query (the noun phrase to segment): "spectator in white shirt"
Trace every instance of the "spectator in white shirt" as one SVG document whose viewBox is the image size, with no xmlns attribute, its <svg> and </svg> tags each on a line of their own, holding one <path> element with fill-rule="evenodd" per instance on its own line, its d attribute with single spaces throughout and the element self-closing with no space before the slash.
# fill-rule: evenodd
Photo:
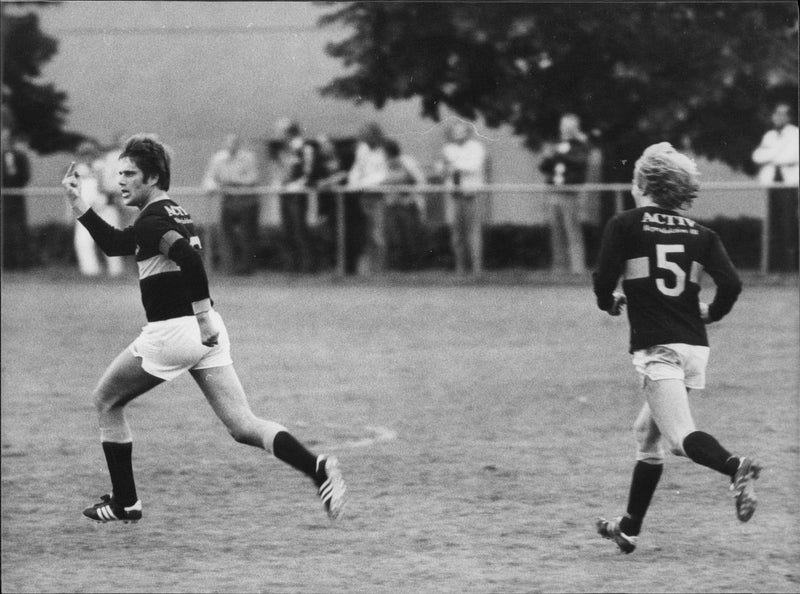
<svg viewBox="0 0 800 594">
<path fill-rule="evenodd" d="M 221 269 L 226 273 L 241 274 L 252 274 L 255 270 L 255 253 L 258 239 L 260 208 L 260 199 L 256 192 L 242 192 L 242 189 L 256 186 L 259 180 L 259 172 L 257 158 L 252 151 L 243 147 L 239 135 L 231 134 L 226 136 L 223 148 L 214 154 L 209 163 L 202 184 L 204 190 L 210 194 L 219 194 L 222 202 L 219 240 Z"/>
<path fill-rule="evenodd" d="M 379 125 L 373 122 L 365 125 L 359 132 L 354 162 L 348 174 L 348 185 L 350 189 L 361 193 L 359 202 L 366 219 L 366 245 L 359 264 L 360 273 L 369 274 L 383 271 L 386 266 L 385 217 L 385 204 L 383 193 L 369 190 L 377 188 L 385 181 L 388 169 L 385 147 L 385 137 Z"/>
<path fill-rule="evenodd" d="M 476 190 L 486 183 L 487 152 L 484 144 L 474 137 L 474 128 L 471 123 L 457 119 L 448 129 L 445 143 L 442 150 L 443 161 L 442 166 L 446 185 L 449 189 L 448 200 L 449 218 L 452 218 L 451 233 L 451 246 L 454 256 L 456 273 L 460 275 L 466 274 L 470 270 L 475 275 L 481 274 L 482 266 L 482 232 L 486 197 Z"/>
<path fill-rule="evenodd" d="M 798 127 L 791 123 L 792 109 L 788 102 L 777 103 L 771 117 L 773 128 L 765 133 L 760 144 L 753 153 L 752 159 L 760 168 L 758 179 L 763 184 L 783 183 L 795 187 L 769 187 L 768 192 L 768 227 L 770 240 L 768 247 L 768 269 L 772 271 L 798 271 L 798 183 L 800 176 L 798 138 Z"/>
</svg>

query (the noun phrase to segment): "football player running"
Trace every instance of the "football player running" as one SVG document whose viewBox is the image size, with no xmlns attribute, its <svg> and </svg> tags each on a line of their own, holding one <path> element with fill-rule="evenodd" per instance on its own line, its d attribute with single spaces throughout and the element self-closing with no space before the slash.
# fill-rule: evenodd
<svg viewBox="0 0 800 594">
<path fill-rule="evenodd" d="M 731 455 L 712 435 L 696 429 L 689 407 L 688 393 L 692 389 L 704 389 L 709 348 L 705 325 L 719 320 L 729 313 L 742 290 L 741 282 L 717 234 L 678 212 L 689 209 L 699 190 L 698 171 L 695 162 L 665 142 L 648 147 L 635 164 L 632 191 L 637 207 L 614 216 L 605 227 L 593 283 L 599 309 L 618 316 L 626 306 L 630 327 L 630 350 L 634 367 L 641 377 L 645 402 L 633 426 L 637 449 L 626 514 L 611 521 L 600 517 L 595 524 L 600 535 L 615 542 L 622 552 L 631 553 L 636 547 L 642 524 L 663 470 L 664 442 L 673 454 L 686 457 L 729 477 L 738 520 L 746 523 L 754 513 L 757 501 L 753 486 L 762 467 L 751 458 Z M 700 273 L 707 273 L 716 285 L 714 300 L 708 305 L 699 301 Z M 624 293 L 615 292 L 620 277 Z"/>
<path fill-rule="evenodd" d="M 264 449 L 311 478 L 330 518 L 335 520 L 343 510 L 346 489 L 336 458 L 312 454 L 278 423 L 258 418 L 252 411 L 231 359 L 229 337 L 221 316 L 215 311 L 200 250 L 200 242 L 190 215 L 167 195 L 170 185 L 170 156 L 165 146 L 151 135 L 135 135 L 128 140 L 119 159 L 118 181 L 124 203 L 141 210 L 133 225 L 122 230 L 110 226 L 94 212 L 81 197 L 81 180 L 72 163 L 62 182 L 70 205 L 79 222 L 85 226 L 101 249 L 109 256 L 135 256 L 138 268 L 140 289 L 147 321 L 140 335 L 111 362 L 93 392 L 99 422 L 101 442 L 111 479 L 112 491 L 82 512 L 87 518 L 100 522 L 118 521 L 135 522 L 142 518 L 142 504 L 137 494 L 132 468 L 132 435 L 124 413 L 127 404 L 146 392 L 189 371 L 217 415 L 237 442 Z"/>
</svg>

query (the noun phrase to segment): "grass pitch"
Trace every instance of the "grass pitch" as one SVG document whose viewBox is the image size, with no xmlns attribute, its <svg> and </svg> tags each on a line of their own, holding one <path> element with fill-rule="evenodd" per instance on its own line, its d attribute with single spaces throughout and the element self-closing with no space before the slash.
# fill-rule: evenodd
<svg viewBox="0 0 800 594">
<path fill-rule="evenodd" d="M 110 488 L 89 393 L 111 358 L 135 337 L 144 321 L 135 278 L 92 283 L 70 274 L 47 272 L 39 276 L 5 274 L 2 287 L 2 590 L 8 592 L 704 592 L 713 591 L 796 592 L 800 587 L 798 428 L 798 293 L 796 284 L 748 284 L 731 316 L 709 328 L 712 347 L 707 390 L 691 395 L 696 422 L 736 453 L 756 454 L 767 466 L 757 485 L 761 503 L 751 523 L 738 524 L 725 478 L 676 457 L 669 458 L 636 551 L 628 557 L 593 532 L 593 517 L 623 513 L 635 450 L 630 428 L 641 403 L 627 349 L 627 322 L 596 310 L 589 283 L 495 282 L 486 284 L 375 282 L 353 283 L 265 276 L 245 279 L 212 278 L 212 294 L 232 336 L 234 361 L 256 414 L 282 422 L 313 449 L 338 455 L 352 498 L 343 521 L 330 525 L 309 481 L 273 458 L 231 440 L 188 374 L 134 401 L 128 412 L 134 435 L 134 466 L 145 517 L 138 525 L 96 525 L 81 518 L 80 510 Z"/>
</svg>

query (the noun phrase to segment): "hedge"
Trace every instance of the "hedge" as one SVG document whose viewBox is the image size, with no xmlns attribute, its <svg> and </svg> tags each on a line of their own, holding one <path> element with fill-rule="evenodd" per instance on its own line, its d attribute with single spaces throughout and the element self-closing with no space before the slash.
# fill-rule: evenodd
<svg viewBox="0 0 800 594">
<path fill-rule="evenodd" d="M 484 267 L 488 270 L 513 269 L 549 269 L 552 259 L 549 243 L 549 228 L 545 225 L 495 224 L 486 227 L 484 233 Z M 741 269 L 758 269 L 760 265 L 762 221 L 748 217 L 733 218 L 719 217 L 709 221 L 698 221 L 717 232 L 736 266 Z M 62 223 L 50 223 L 31 228 L 30 239 L 34 266 L 75 265 L 72 227 Z M 446 226 L 426 227 L 420 239 L 419 258 L 412 268 L 417 270 L 434 269 L 453 269 L 453 260 L 449 245 L 449 230 Z M 259 269 L 279 271 L 283 269 L 283 234 L 280 228 L 264 227 L 261 231 L 256 256 Z M 313 228 L 311 236 L 320 271 L 335 269 L 335 240 L 321 228 Z M 588 267 L 594 266 L 602 231 L 596 226 L 583 225 Z M 201 240 L 207 241 L 209 232 L 216 234 L 216 226 L 200 229 Z"/>
</svg>

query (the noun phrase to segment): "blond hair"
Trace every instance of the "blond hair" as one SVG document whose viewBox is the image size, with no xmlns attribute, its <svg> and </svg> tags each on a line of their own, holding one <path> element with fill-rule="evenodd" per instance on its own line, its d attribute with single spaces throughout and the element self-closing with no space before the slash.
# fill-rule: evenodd
<svg viewBox="0 0 800 594">
<path fill-rule="evenodd" d="M 668 142 L 661 142 L 648 147 L 636 162 L 634 172 L 634 182 L 643 193 L 651 198 L 658 206 L 675 210 L 685 210 L 689 208 L 697 196 L 700 187 L 698 179 L 700 174 L 696 164 L 691 158 L 679 152 Z"/>
</svg>

